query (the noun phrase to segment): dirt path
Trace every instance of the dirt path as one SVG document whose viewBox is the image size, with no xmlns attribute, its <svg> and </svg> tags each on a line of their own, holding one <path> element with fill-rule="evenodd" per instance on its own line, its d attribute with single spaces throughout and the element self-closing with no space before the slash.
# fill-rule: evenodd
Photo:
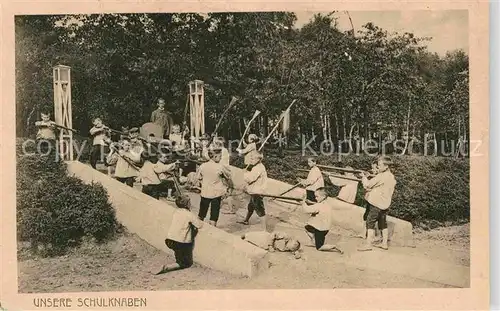
<svg viewBox="0 0 500 311">
<path fill-rule="evenodd" d="M 399 288 L 452 287 L 444 284 L 426 281 L 421 279 L 369 268 L 353 266 L 347 251 L 344 255 L 333 253 L 320 253 L 311 248 L 304 247 L 302 258 L 297 260 L 287 253 L 269 253 L 271 266 L 267 272 L 254 278 L 237 277 L 196 265 L 188 270 L 174 272 L 159 276 L 153 276 L 146 271 L 148 267 L 160 265 L 166 261 L 173 262 L 174 258 L 170 253 L 166 254 L 152 247 L 134 235 L 126 234 L 102 246 L 87 244 L 63 257 L 38 259 L 32 258 L 22 250 L 19 255 L 19 291 L 25 293 L 46 292 L 115 291 L 167 290 L 206 289 L 266 289 L 271 288 L 294 289 L 319 288 Z M 439 242 L 432 246 L 432 239 L 425 244 L 429 258 L 437 257 L 448 262 L 468 261 L 468 253 L 462 251 L 454 253 L 451 248 L 460 246 L 447 240 L 448 247 Z M 353 238 L 340 239 L 340 231 L 329 235 L 329 240 L 345 247 L 345 242 L 358 243 Z M 416 249 L 408 248 L 391 248 L 391 252 L 410 254 L 421 250 L 420 245 Z M 441 257 L 441 253 L 449 253 L 447 257 Z"/>
</svg>

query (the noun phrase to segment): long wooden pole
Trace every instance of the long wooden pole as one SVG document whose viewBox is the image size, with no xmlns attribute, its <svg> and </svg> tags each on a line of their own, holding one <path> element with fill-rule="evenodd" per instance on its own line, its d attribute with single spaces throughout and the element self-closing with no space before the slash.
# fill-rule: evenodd
<svg viewBox="0 0 500 311">
<path fill-rule="evenodd" d="M 282 196 L 287 193 L 300 186 L 301 184 L 302 183 L 298 183 L 294 185 L 285 191 L 279 194 L 281 196 Z M 276 199 L 277 198 L 273 198 L 272 200 Z"/>
<path fill-rule="evenodd" d="M 327 176 L 335 177 L 348 180 L 356 181 L 360 182 L 362 180 L 354 177 L 350 177 L 343 175 L 333 174 L 329 172 L 326 172 L 322 171 L 323 174 Z M 304 169 L 296 169 L 299 170 L 297 171 L 308 172 L 308 170 Z"/>
<path fill-rule="evenodd" d="M 328 169 L 336 170 L 346 172 L 358 173 L 362 173 L 367 172 L 362 170 L 350 169 L 344 168 L 332 166 L 321 165 L 317 165 L 317 167 L 321 168 Z"/>
<path fill-rule="evenodd" d="M 296 99 L 294 99 L 287 109 L 285 111 L 280 117 L 278 121 L 272 130 L 263 142 L 258 151 L 261 151 L 268 140 L 276 130 L 279 126 L 280 123 L 283 119 L 286 114 L 287 113 L 288 113 L 293 105 L 296 101 Z"/>
<path fill-rule="evenodd" d="M 239 143 L 238 148 L 238 150 L 241 146 L 243 141 L 244 140 L 247 133 L 250 128 L 251 123 L 259 116 L 260 112 L 259 110 L 256 110 L 252 118 L 247 125 Z"/>
<path fill-rule="evenodd" d="M 216 134 L 220 126 L 221 125 L 224 118 L 229 110 L 233 107 L 237 100 L 237 98 L 233 96 L 228 106 L 223 113 L 220 118 L 213 132 L 215 134 Z"/>
<path fill-rule="evenodd" d="M 303 199 L 304 198 L 292 197 L 282 196 L 278 195 L 266 194 L 256 193 L 252 193 L 252 195 L 256 195 L 264 197 L 276 198 L 288 200 L 298 201 L 302 201 Z"/>
</svg>

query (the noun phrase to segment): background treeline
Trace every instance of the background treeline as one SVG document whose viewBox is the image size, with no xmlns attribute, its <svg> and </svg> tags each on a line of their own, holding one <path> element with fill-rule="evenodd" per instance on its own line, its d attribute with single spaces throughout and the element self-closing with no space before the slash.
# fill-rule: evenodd
<svg viewBox="0 0 500 311">
<path fill-rule="evenodd" d="M 101 116 L 109 126 L 117 128 L 122 125 L 139 126 L 148 121 L 157 97 L 164 97 L 177 123 L 182 122 L 189 81 L 196 79 L 205 81 L 206 130 L 210 132 L 233 95 L 243 100 L 231 112 L 220 133 L 231 139 L 239 138 L 247 121 L 256 109 L 263 111 L 253 130 L 265 136 L 279 115 L 294 99 L 298 100 L 291 113 L 291 126 L 287 138 L 289 148 L 300 143 L 302 134 L 308 139 L 316 134 L 319 140 L 330 139 L 335 143 L 344 140 L 390 136 L 400 138 L 413 137 L 423 140 L 426 133 L 434 134 L 438 140 L 445 140 L 444 150 L 451 150 L 461 136 L 467 140 L 469 128 L 468 55 L 463 51 L 451 51 L 442 57 L 426 50 L 426 38 L 417 38 L 412 33 L 391 34 L 371 23 L 349 31 L 340 31 L 336 25 L 336 13 L 318 15 L 299 30 L 294 27 L 296 18 L 293 13 L 270 12 L 266 13 L 212 13 L 204 15 L 192 13 L 160 14 L 125 14 L 50 16 L 16 16 L 16 91 L 17 135 L 24 138 L 34 133 L 33 124 L 42 108 L 53 109 L 52 65 L 63 64 L 72 67 L 73 122 L 75 129 L 87 134 L 93 116 Z"/>
</svg>

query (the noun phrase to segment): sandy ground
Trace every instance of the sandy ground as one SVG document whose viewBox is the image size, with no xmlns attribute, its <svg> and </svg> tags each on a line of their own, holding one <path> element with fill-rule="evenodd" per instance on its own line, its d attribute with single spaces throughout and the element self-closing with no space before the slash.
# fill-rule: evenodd
<svg viewBox="0 0 500 311">
<path fill-rule="evenodd" d="M 327 237 L 327 243 L 335 244 L 344 250 L 344 254 L 318 252 L 313 248 L 305 246 L 309 240 L 299 223 L 305 221 L 298 215 L 280 211 L 280 204 L 273 203 L 268 211 L 270 217 L 267 230 L 280 230 L 296 237 L 302 244 L 302 258 L 296 259 L 289 253 L 269 253 L 270 267 L 265 273 L 253 278 L 239 277 L 206 268 L 196 264 L 192 268 L 156 276 L 149 272 L 152 268 L 157 269 L 165 263 L 174 263 L 173 253 L 165 247 L 165 253 L 151 246 L 136 236 L 126 233 L 103 245 L 97 245 L 88 243 L 64 256 L 55 258 L 34 258 L 20 244 L 18 256 L 19 293 L 64 292 L 119 291 L 209 289 L 267 289 L 271 288 L 290 289 L 323 288 L 408 288 L 453 287 L 444 282 L 432 282 L 426 277 L 419 277 L 400 269 L 398 273 L 394 273 L 390 263 L 382 264 L 378 262 L 390 259 L 402 260 L 406 270 L 418 270 L 418 264 L 423 262 L 431 265 L 435 262 L 466 267 L 470 266 L 469 247 L 469 225 L 441 228 L 430 231 L 415 231 L 416 248 L 400 247 L 391 246 L 389 251 L 376 249 L 365 257 L 355 250 L 364 240 L 353 237 L 355 233 L 339 228 L 332 229 Z M 262 230 L 257 216 L 252 217 L 248 226 L 235 223 L 244 217 L 246 208 L 241 208 L 234 214 L 221 214 L 218 227 L 233 234 L 240 235 L 247 231 Z M 197 213 L 199 202 L 199 196 L 191 193 L 193 212 Z M 468 279 L 468 275 L 458 274 L 458 279 Z M 245 206 L 245 198 L 236 205 Z"/>
<path fill-rule="evenodd" d="M 432 282 L 388 272 L 349 266 L 349 256 L 332 253 L 321 253 L 305 246 L 301 259 L 295 259 L 288 253 L 269 253 L 271 266 L 266 273 L 253 278 L 237 277 L 221 272 L 208 269 L 195 264 L 191 269 L 173 272 L 158 276 L 151 275 L 147 270 L 153 266 L 160 266 L 163 262 L 174 262 L 172 254 L 157 250 L 134 235 L 125 234 L 104 245 L 86 244 L 64 256 L 55 258 L 33 258 L 22 247 L 19 253 L 19 292 L 26 293 L 57 292 L 122 291 L 127 290 L 134 291 L 204 289 L 254 289 L 277 288 L 286 289 L 325 288 L 402 288 L 451 287 L 444 284 Z M 389 251 L 439 259 L 454 263 L 469 263 L 468 246 L 465 241 L 464 233 L 468 232 L 468 225 L 415 234 L 418 244 L 417 248 L 400 248 L 394 247 Z M 329 240 L 338 240 L 340 232 L 329 234 Z"/>
</svg>

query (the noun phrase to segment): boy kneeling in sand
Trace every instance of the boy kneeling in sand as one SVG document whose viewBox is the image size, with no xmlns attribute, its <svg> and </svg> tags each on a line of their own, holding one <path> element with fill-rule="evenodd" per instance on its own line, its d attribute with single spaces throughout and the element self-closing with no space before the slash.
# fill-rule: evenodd
<svg viewBox="0 0 500 311">
<path fill-rule="evenodd" d="M 248 232 L 242 235 L 241 238 L 246 241 L 258 247 L 271 252 L 277 251 L 282 252 L 292 252 L 296 259 L 302 258 L 299 251 L 301 245 L 299 241 L 291 237 L 284 233 L 275 231 L 271 233 L 264 231 L 256 231 L 252 232 Z"/>
<path fill-rule="evenodd" d="M 189 268 L 193 263 L 193 253 L 194 239 L 198 230 L 203 227 L 203 222 L 198 219 L 190 210 L 191 205 L 189 197 L 186 195 L 182 195 L 177 197 L 175 201 L 177 208 L 173 216 L 166 240 L 165 241 L 167 247 L 174 251 L 176 263 L 172 264 L 164 265 L 159 272 L 155 273 L 157 275 L 172 271 Z"/>
<path fill-rule="evenodd" d="M 325 244 L 325 238 L 332 226 L 332 207 L 326 203 L 327 196 L 325 188 L 318 188 L 315 192 L 317 203 L 311 205 L 307 205 L 306 200 L 304 196 L 302 209 L 306 213 L 311 215 L 305 226 L 306 232 L 315 248 L 320 251 L 332 251 L 344 253 L 334 245 Z"/>
</svg>

